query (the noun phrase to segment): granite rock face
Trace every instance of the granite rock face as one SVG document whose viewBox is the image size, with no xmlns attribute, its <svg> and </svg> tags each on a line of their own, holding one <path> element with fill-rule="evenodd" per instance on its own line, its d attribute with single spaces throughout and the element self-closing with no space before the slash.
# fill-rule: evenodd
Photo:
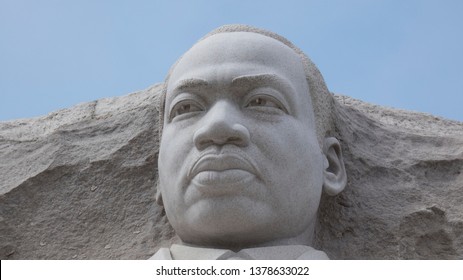
<svg viewBox="0 0 463 280">
<path fill-rule="evenodd" d="M 332 258 L 341 259 L 463 259 L 463 123 L 439 118 L 426 114 L 390 109 L 369 104 L 343 96 L 337 96 L 337 129 L 342 143 L 348 177 L 348 185 L 345 191 L 335 198 L 325 198 L 321 208 L 318 238 L 319 243 Z"/>
<path fill-rule="evenodd" d="M 5 122 L 0 122 L 0 259 L 147 259 L 160 247 L 172 243 L 176 237 L 162 210 L 155 202 L 158 144 L 158 116 L 160 84 L 148 89 L 122 97 L 103 99 L 55 112 L 43 117 Z M 447 120 L 424 114 L 385 108 L 369 104 L 344 96 L 336 96 L 336 112 L 337 134 L 342 144 L 348 177 L 348 187 L 337 197 L 323 197 L 317 230 L 317 247 L 323 249 L 332 259 L 463 259 L 463 123 Z"/>
<path fill-rule="evenodd" d="M 168 240 L 174 235 L 160 208 L 154 203 L 157 162 L 157 153 L 158 85 L 150 89 L 123 97 L 99 100 L 52 113 L 44 117 L 0 123 L 0 257 L 18 259 L 146 259 L 154 253 L 161 240 Z"/>
</svg>

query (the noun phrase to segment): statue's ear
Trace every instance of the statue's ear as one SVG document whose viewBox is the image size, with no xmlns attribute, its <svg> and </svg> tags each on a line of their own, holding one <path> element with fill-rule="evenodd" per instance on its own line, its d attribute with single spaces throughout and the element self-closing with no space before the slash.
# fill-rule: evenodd
<svg viewBox="0 0 463 280">
<path fill-rule="evenodd" d="M 163 201 L 161 192 L 160 188 L 159 177 L 157 181 L 157 186 L 155 198 L 157 204 L 161 206 L 163 206 Z"/>
<path fill-rule="evenodd" d="M 323 188 L 325 192 L 329 195 L 336 195 L 340 193 L 345 187 L 347 182 L 347 177 L 344 164 L 341 147 L 339 142 L 336 138 L 332 137 L 327 137 L 324 141 L 324 146 L 323 150 L 326 158 L 324 169 L 324 179 Z"/>
</svg>

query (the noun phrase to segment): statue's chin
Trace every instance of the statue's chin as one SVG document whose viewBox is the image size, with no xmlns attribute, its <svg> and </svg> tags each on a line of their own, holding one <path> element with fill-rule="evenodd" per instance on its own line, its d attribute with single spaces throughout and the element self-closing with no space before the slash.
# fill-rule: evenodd
<svg viewBox="0 0 463 280">
<path fill-rule="evenodd" d="M 203 198 L 185 208 L 186 210 L 180 213 L 171 213 L 168 217 L 175 231 L 182 241 L 191 245 L 216 248 L 239 248 L 256 247 L 270 245 L 307 244 L 306 239 L 297 243 L 290 241 L 309 231 L 313 231 L 313 227 L 308 219 L 309 215 L 302 215 L 303 219 L 294 219 L 294 213 L 282 210 L 277 206 L 272 205 L 267 201 L 262 201 L 244 196 L 229 196 L 227 197 L 215 197 Z"/>
<path fill-rule="evenodd" d="M 208 219 L 201 218 L 188 220 L 188 224 L 184 224 L 179 228 L 174 228 L 176 232 L 183 242 L 193 245 L 218 248 L 245 247 L 254 247 L 257 243 L 267 242 L 275 239 L 275 230 L 272 231 L 272 227 L 271 223 L 263 223 L 262 219 L 255 220 L 243 215 L 239 220 L 238 216 L 228 217 L 221 217 L 214 215 L 210 215 Z"/>
</svg>

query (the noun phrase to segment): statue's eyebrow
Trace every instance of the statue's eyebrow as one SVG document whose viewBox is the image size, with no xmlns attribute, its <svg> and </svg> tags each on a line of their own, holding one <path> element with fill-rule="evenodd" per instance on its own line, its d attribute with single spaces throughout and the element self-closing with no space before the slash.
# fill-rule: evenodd
<svg viewBox="0 0 463 280">
<path fill-rule="evenodd" d="M 288 80 L 276 74 L 270 73 L 266 74 L 246 75 L 237 77 L 232 80 L 232 87 L 236 87 L 240 88 L 243 87 L 250 88 L 257 87 L 265 85 L 269 85 L 278 88 L 289 88 L 294 90 Z"/>
<path fill-rule="evenodd" d="M 296 95 L 296 91 L 294 87 L 290 81 L 286 78 L 282 76 L 278 75 L 274 73 L 265 73 L 261 74 L 256 74 L 244 75 L 234 78 L 231 83 L 231 87 L 236 89 L 239 93 L 240 91 L 245 94 L 249 91 L 259 88 L 264 87 L 269 87 L 275 89 L 281 97 L 280 101 L 283 103 L 287 111 L 291 114 L 295 105 L 294 100 Z"/>
<path fill-rule="evenodd" d="M 191 89 L 195 89 L 195 88 L 208 86 L 208 82 L 202 79 L 196 78 L 187 78 L 189 79 L 184 79 L 177 82 L 174 87 L 173 90 L 176 91 L 183 91 Z"/>
</svg>

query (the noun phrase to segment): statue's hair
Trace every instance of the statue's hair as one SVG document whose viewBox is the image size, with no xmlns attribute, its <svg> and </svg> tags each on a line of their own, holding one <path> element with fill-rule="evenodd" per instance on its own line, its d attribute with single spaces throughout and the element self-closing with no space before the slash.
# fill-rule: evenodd
<svg viewBox="0 0 463 280">
<path fill-rule="evenodd" d="M 248 32 L 263 35 L 274 39 L 284 44 L 289 47 L 301 58 L 309 88 L 309 93 L 311 97 L 313 110 L 315 117 L 317 137 L 321 148 L 323 145 L 323 139 L 331 133 L 333 129 L 332 111 L 333 105 L 333 96 L 329 91 L 319 70 L 309 58 L 297 47 L 285 38 L 275 33 L 269 31 L 246 25 L 236 24 L 224 25 L 210 32 L 200 39 L 197 44 L 207 38 L 217 34 L 236 32 Z M 164 119 L 165 101 L 166 101 L 167 85 L 172 72 L 183 56 L 181 56 L 170 69 L 164 82 L 161 99 L 160 114 L 159 136 L 161 138 Z"/>
</svg>

